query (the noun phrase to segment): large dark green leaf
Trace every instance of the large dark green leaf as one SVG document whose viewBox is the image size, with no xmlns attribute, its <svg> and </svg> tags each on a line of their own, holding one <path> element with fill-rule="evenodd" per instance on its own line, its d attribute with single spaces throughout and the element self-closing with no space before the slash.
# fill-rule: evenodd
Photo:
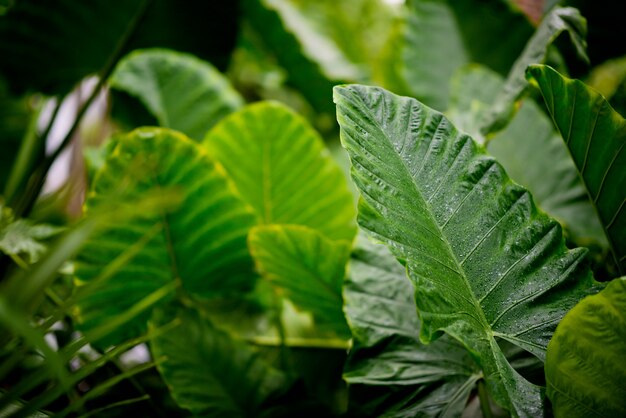
<svg viewBox="0 0 626 418">
<path fill-rule="evenodd" d="M 114 89 L 123 91 L 140 99 L 155 117 L 161 126 L 179 130 L 195 140 L 201 140 L 209 129 L 222 118 L 242 106 L 244 102 L 240 96 L 230 85 L 226 78 L 210 64 L 190 55 L 161 49 L 136 50 L 120 62 L 109 80 Z"/>
<path fill-rule="evenodd" d="M 405 270 L 384 246 L 372 244 L 364 238 L 360 238 L 353 253 L 344 289 L 345 311 L 353 336 L 353 344 L 344 373 L 350 392 L 350 409 L 358 412 L 358 416 L 385 417 L 434 416 L 441 417 L 457 417 L 461 415 L 476 381 L 481 377 L 481 370 L 462 345 L 447 335 L 425 346 L 419 339 L 420 326 L 411 284 L 407 278 Z"/>
<path fill-rule="evenodd" d="M 566 226 L 573 240 L 581 245 L 586 245 L 593 242 L 608 248 L 608 244 L 599 221 L 565 145 L 555 130 L 551 121 L 532 99 L 527 99 L 522 102 L 519 110 L 507 127 L 496 134 L 487 144 L 488 150 L 504 167 L 511 178 L 531 191 L 537 205 Z M 462 69 L 453 77 L 452 86 L 451 108 L 447 113 L 458 127 L 472 134 L 479 133 L 479 123 L 484 115 L 488 112 L 498 92 L 503 87 L 503 79 L 498 75 L 481 66 L 470 66 Z"/>
<path fill-rule="evenodd" d="M 459 67 L 470 62 L 477 62 L 485 64 L 495 70 L 505 74 L 524 47 L 533 30 L 531 25 L 521 13 L 514 12 L 504 1 L 491 1 L 478 2 L 467 0 L 456 1 L 436 0 L 410 0 L 405 35 L 405 45 L 403 49 L 404 75 L 412 94 L 430 106 L 440 110 L 446 109 L 449 95 L 447 87 L 451 77 Z"/>
<path fill-rule="evenodd" d="M 192 52 L 222 68 L 226 66 L 237 33 L 237 2 L 207 2 L 198 0 L 182 3 L 172 0 L 96 0 L 86 1 L 58 0 L 21 0 L 15 2 L 6 15 L 0 17 L 0 54 L 3 58 L 0 62 L 0 73 L 4 73 L 11 82 L 11 87 L 16 90 L 32 89 L 52 94 L 64 93 L 71 89 L 76 82 L 87 75 L 99 72 L 115 53 L 122 54 L 135 48 L 159 46 Z M 131 21 L 144 15 L 134 31 Z M 128 38 L 124 50 L 118 49 L 127 35 Z"/>
<path fill-rule="evenodd" d="M 250 250 L 257 266 L 258 271 L 298 307 L 311 312 L 322 329 L 326 328 L 341 336 L 350 336 L 342 310 L 343 301 L 341 294 L 346 265 L 349 256 L 350 244 L 345 241 L 330 241 L 318 232 L 309 228 L 293 225 L 270 225 L 252 228 L 249 238 Z"/>
<path fill-rule="evenodd" d="M 590 291 L 592 280 L 583 249 L 567 250 L 562 239 L 560 224 L 536 209 L 529 192 L 509 179 L 502 167 L 468 136 L 459 132 L 444 116 L 413 99 L 396 96 L 382 89 L 355 85 L 335 88 L 342 142 L 350 155 L 352 163 L 352 176 L 363 197 L 359 207 L 359 224 L 374 237 L 389 246 L 393 254 L 406 262 L 408 274 L 415 287 L 415 299 L 422 323 L 420 335 L 423 342 L 432 341 L 444 331 L 462 343 L 481 365 L 490 393 L 498 403 L 520 417 L 541 415 L 543 401 L 540 388 L 529 383 L 510 366 L 495 338 L 507 340 L 543 359 L 548 341 L 558 321 L 581 298 Z"/>
<path fill-rule="evenodd" d="M 247 107 L 227 117 L 210 131 L 203 143 L 209 151 L 225 168 L 240 194 L 255 210 L 261 224 L 299 224 L 318 230 L 331 239 L 352 240 L 355 233 L 353 200 L 341 170 L 332 159 L 321 138 L 304 119 L 283 105 L 273 102 L 262 102 Z"/>
<path fill-rule="evenodd" d="M 90 329 L 117 313 L 121 312 L 146 295 L 169 283 L 176 282 L 181 290 L 195 295 L 210 296 L 249 289 L 253 283 L 252 265 L 246 242 L 248 230 L 254 223 L 254 216 L 248 206 L 235 195 L 223 174 L 223 170 L 211 160 L 199 146 L 180 134 L 165 129 L 142 128 L 120 138 L 97 177 L 87 202 L 88 212 L 105 204 L 111 193 L 120 188 L 129 195 L 139 196 L 152 190 L 175 190 L 182 194 L 183 199 L 177 210 L 147 213 L 131 221 L 119 223 L 92 237 L 78 257 L 76 268 L 76 275 L 80 284 L 92 280 L 127 247 L 153 232 L 152 237 L 135 257 L 98 288 L 79 302 L 81 329 Z M 121 341 L 124 337 L 133 336 L 145 328 L 146 314 L 118 330 L 107 342 Z"/>
<path fill-rule="evenodd" d="M 547 393 L 553 405 L 556 417 L 613 417 L 626 416 L 626 318 L 626 278 L 612 280 L 603 291 L 596 295 L 587 297 L 573 308 L 560 323 L 548 347 L 546 362 Z"/>
<path fill-rule="evenodd" d="M 576 165 L 598 214 L 614 253 L 617 264 L 622 272 L 626 272 L 626 185 L 626 122 L 623 117 L 616 113 L 603 97 L 580 81 L 567 79 L 548 66 L 532 65 L 528 71 L 529 80 L 540 89 L 549 111 L 567 146 Z"/>
<path fill-rule="evenodd" d="M 178 309 L 176 313 L 171 309 L 166 311 L 156 310 L 151 323 L 151 327 L 163 326 L 173 319 L 181 322 L 176 328 L 158 337 L 151 342 L 152 353 L 155 359 L 164 359 L 157 366 L 178 405 L 189 410 L 197 417 L 244 417 L 257 416 L 265 402 L 272 396 L 282 391 L 287 382 L 286 376 L 266 363 L 259 355 L 244 344 L 233 339 L 227 334 L 219 330 L 192 309 Z"/>
<path fill-rule="evenodd" d="M 563 32 L 567 32 L 579 57 L 588 62 L 586 51 L 586 36 L 587 28 L 586 21 L 577 9 L 556 7 L 544 18 L 522 53 L 515 62 L 508 75 L 503 87 L 494 102 L 493 107 L 485 116 L 481 124 L 481 131 L 484 135 L 502 129 L 509 121 L 514 111 L 514 104 L 520 97 L 526 89 L 528 85 L 525 79 L 525 72 L 528 65 L 544 62 L 548 52 L 548 48 Z"/>
</svg>

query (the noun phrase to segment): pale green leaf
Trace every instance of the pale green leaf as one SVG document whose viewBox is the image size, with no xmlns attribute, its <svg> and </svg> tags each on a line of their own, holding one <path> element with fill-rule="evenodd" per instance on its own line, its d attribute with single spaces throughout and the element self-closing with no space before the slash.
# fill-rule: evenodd
<svg viewBox="0 0 626 418">
<path fill-rule="evenodd" d="M 221 73 L 210 64 L 191 55 L 164 49 L 148 49 L 134 51 L 120 61 L 110 79 L 110 85 L 115 89 L 123 91 L 138 98 L 156 118 L 161 126 L 179 130 L 195 140 L 201 140 L 209 129 L 223 117 L 241 107 L 245 102 Z"/>
<path fill-rule="evenodd" d="M 157 366 L 178 405 L 192 412 L 194 416 L 213 417 L 243 417 L 258 416 L 265 401 L 283 390 L 288 381 L 283 374 L 266 363 L 261 356 L 242 343 L 233 339 L 226 333 L 218 329 L 192 309 L 156 310 L 150 323 L 151 327 L 159 327 L 171 321 L 175 315 L 180 323 L 176 328 L 154 339 L 151 343 L 152 356 L 156 359 L 163 359 Z"/>
<path fill-rule="evenodd" d="M 567 32 L 579 57 L 588 62 L 589 60 L 586 53 L 586 39 L 587 27 L 586 20 L 577 9 L 569 7 L 564 8 L 556 7 L 548 15 L 544 17 L 539 27 L 526 46 L 523 52 L 515 62 L 510 71 L 503 87 L 496 98 L 492 108 L 485 116 L 481 124 L 481 131 L 483 135 L 502 129 L 511 118 L 514 111 L 514 103 L 521 97 L 528 85 L 525 78 L 525 71 L 529 64 L 544 63 L 550 45 L 556 40 L 561 33 Z"/>
<path fill-rule="evenodd" d="M 622 57 L 611 59 L 593 68 L 585 82 L 604 96 L 615 110 L 622 115 L 626 115 L 626 55 Z"/>
<path fill-rule="evenodd" d="M 350 336 L 342 310 L 343 301 L 341 294 L 346 265 L 349 256 L 350 244 L 345 241 L 331 241 L 318 232 L 309 228 L 295 225 L 270 225 L 252 228 L 249 237 L 249 247 L 259 272 L 266 279 L 299 308 L 311 312 L 320 328 L 330 330 L 341 336 Z"/>
<path fill-rule="evenodd" d="M 132 259 L 117 271 L 103 284 L 80 300 L 78 317 L 81 329 L 88 330 L 107 320 L 111 316 L 124 311 L 145 296 L 169 283 L 176 283 L 185 292 L 206 297 L 245 291 L 253 286 L 252 262 L 247 249 L 246 241 L 248 230 L 254 223 L 254 216 L 248 206 L 237 197 L 224 176 L 223 170 L 208 157 L 201 147 L 182 135 L 166 129 L 142 128 L 120 138 L 97 177 L 87 203 L 87 219 L 92 210 L 104 205 L 112 192 L 125 187 L 124 194 L 140 196 L 151 191 L 163 193 L 172 188 L 182 194 L 182 200 L 175 210 L 164 205 L 156 210 L 139 214 L 133 221 L 120 222 L 93 236 L 80 254 L 76 263 L 76 274 L 79 284 L 90 282 L 128 247 L 138 241 L 157 226 L 160 230 Z M 144 330 L 149 311 L 109 335 L 108 342 L 121 341 L 125 337 L 134 336 Z"/>
<path fill-rule="evenodd" d="M 29 263 L 35 263 L 45 251 L 47 247 L 41 242 L 59 233 L 63 228 L 58 227 L 46 224 L 38 224 L 26 219 L 15 219 L 12 210 L 7 207 L 6 208 L 0 200 L 0 251 L 8 255 L 18 257 Z"/>
<path fill-rule="evenodd" d="M 585 260 L 586 250 L 569 250 L 565 247 L 559 223 L 538 211 L 528 191 L 510 180 L 500 165 L 467 135 L 461 133 L 441 114 L 410 98 L 396 96 L 380 88 L 353 85 L 334 88 L 342 140 L 352 162 L 352 176 L 363 197 L 359 207 L 359 224 L 374 237 L 389 246 L 393 254 L 406 263 L 408 275 L 415 287 L 415 299 L 422 324 L 420 335 L 424 342 L 433 341 L 443 330 L 462 343 L 481 364 L 490 393 L 497 402 L 517 416 L 538 416 L 541 412 L 543 403 L 541 389 L 527 381 L 511 367 L 497 343 L 496 338 L 505 339 L 543 359 L 548 341 L 558 321 L 578 300 L 591 291 L 592 278 Z"/>
<path fill-rule="evenodd" d="M 569 150 L 599 217 L 615 256 L 616 262 L 621 272 L 626 272 L 626 198 L 626 146 L 626 122 L 623 117 L 613 110 L 609 103 L 602 96 L 579 81 L 567 79 L 551 68 L 546 66 L 532 65 L 528 71 L 529 80 L 540 89 L 548 109 Z"/>
<path fill-rule="evenodd" d="M 322 232 L 327 238 L 352 240 L 355 233 L 353 200 L 341 170 L 332 159 L 321 138 L 304 119 L 283 105 L 273 102 L 263 102 L 248 106 L 224 119 L 209 132 L 203 143 L 211 155 L 223 165 L 241 195 L 255 210 L 261 224 L 295 224 L 307 226 Z"/>
<path fill-rule="evenodd" d="M 459 417 L 468 402 L 469 396 L 481 374 L 478 365 L 460 343 L 446 335 L 426 346 L 419 339 L 420 326 L 411 284 L 407 278 L 405 269 L 391 254 L 386 247 L 370 243 L 364 238 L 360 238 L 352 255 L 348 277 L 344 286 L 345 311 L 353 336 L 353 346 L 344 370 L 344 379 L 349 383 L 350 409 L 361 413 L 357 416 L 386 417 Z"/>
<path fill-rule="evenodd" d="M 548 347 L 546 362 L 547 393 L 552 403 L 556 417 L 577 418 L 626 416 L 626 337 L 626 278 L 614 279 L 600 294 L 585 298 L 566 315 L 557 328 Z"/>
</svg>

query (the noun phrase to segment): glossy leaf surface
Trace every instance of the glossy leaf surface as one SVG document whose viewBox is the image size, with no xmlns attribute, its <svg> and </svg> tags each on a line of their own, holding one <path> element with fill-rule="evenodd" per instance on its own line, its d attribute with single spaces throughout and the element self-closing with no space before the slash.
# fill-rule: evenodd
<svg viewBox="0 0 626 418">
<path fill-rule="evenodd" d="M 546 66 L 532 65 L 528 71 L 529 80 L 540 89 L 548 109 L 568 148 L 595 207 L 615 255 L 616 261 L 622 273 L 626 272 L 626 177 L 626 120 L 616 112 L 602 96 L 579 81 L 567 79 L 551 68 Z"/>
<path fill-rule="evenodd" d="M 341 293 L 350 247 L 349 241 L 330 241 L 318 232 L 306 227 L 291 225 L 270 225 L 252 228 L 249 238 L 250 250 L 259 272 L 266 279 L 299 308 L 311 312 L 321 329 L 328 329 L 340 336 L 349 337 L 350 333 L 347 327 L 342 310 L 343 302 Z"/>
<path fill-rule="evenodd" d="M 395 259 L 386 247 L 370 243 L 364 237 L 359 239 L 351 259 L 348 276 L 344 289 L 345 311 L 353 336 L 353 345 L 344 372 L 344 377 L 349 384 L 350 410 L 358 411 L 357 416 L 386 417 L 459 417 L 464 409 L 474 385 L 481 375 L 480 369 L 462 345 L 447 335 L 425 346 L 419 339 L 420 326 L 411 284 L 406 276 L 405 268 Z"/>
<path fill-rule="evenodd" d="M 251 105 L 227 117 L 209 132 L 203 143 L 211 155 L 223 165 L 241 195 L 255 210 L 261 224 L 294 224 L 303 225 L 319 231 L 329 238 L 351 240 L 355 233 L 353 199 L 347 187 L 346 180 L 340 169 L 332 159 L 321 138 L 305 120 L 282 104 L 271 102 L 263 102 Z"/>
<path fill-rule="evenodd" d="M 190 55 L 162 49 L 137 50 L 120 61 L 110 79 L 111 86 L 138 98 L 156 118 L 161 126 L 179 130 L 195 140 L 201 140 L 209 129 L 225 116 L 242 106 L 244 102 L 240 96 L 231 86 L 226 78 L 210 64 Z"/>
<path fill-rule="evenodd" d="M 600 294 L 585 298 L 566 315 L 559 325 L 548 347 L 546 365 L 547 393 L 553 405 L 556 417 L 611 417 L 626 416 L 626 362 L 626 319 L 624 315 L 626 311 L 626 278 L 614 279 Z"/>
<path fill-rule="evenodd" d="M 163 210 L 144 214 L 131 221 L 118 223 L 92 237 L 78 257 L 76 271 L 79 283 L 92 280 L 127 247 L 147 236 L 152 237 L 136 256 L 104 283 L 98 292 L 93 292 L 79 302 L 81 329 L 89 329 L 131 306 L 143 297 L 169 283 L 175 282 L 186 291 L 195 295 L 210 296 L 249 289 L 253 283 L 252 262 L 247 250 L 246 241 L 248 230 L 254 222 L 254 216 L 248 206 L 238 198 L 230 187 L 220 167 L 215 164 L 198 145 L 182 135 L 165 129 L 142 128 L 120 138 L 97 177 L 87 203 L 88 211 L 105 204 L 110 195 L 121 184 L 127 187 L 124 192 L 134 196 L 153 191 L 175 190 L 182 194 L 182 203 L 174 210 Z M 110 340 L 133 336 L 145 328 L 146 314 L 121 328 Z"/>
<path fill-rule="evenodd" d="M 194 416 L 221 417 L 242 417 L 257 416 L 264 402 L 274 394 L 280 392 L 287 382 L 286 376 L 266 363 L 260 356 L 243 343 L 235 340 L 224 332 L 218 329 L 192 309 L 179 309 L 174 320 L 171 309 L 167 311 L 157 310 L 151 322 L 151 327 L 163 326 L 172 320 L 180 321 L 179 325 L 171 331 L 158 337 L 151 342 L 151 350 L 154 358 L 161 359 L 158 368 L 178 405 L 192 412 Z"/>
<path fill-rule="evenodd" d="M 531 384 L 514 371 L 496 342 L 496 338 L 506 339 L 543 359 L 548 341 L 558 321 L 581 298 L 591 290 L 592 278 L 585 261 L 585 249 L 566 250 L 559 223 L 537 210 L 528 191 L 510 180 L 500 165 L 468 136 L 459 132 L 443 115 L 410 98 L 396 96 L 380 88 L 353 85 L 334 88 L 342 141 L 351 158 L 353 179 L 363 197 L 359 207 L 359 225 L 376 239 L 388 245 L 395 256 L 405 261 L 409 277 L 415 287 L 415 300 L 422 323 L 420 337 L 424 342 L 435 340 L 443 330 L 466 346 L 482 367 L 490 393 L 498 403 L 519 416 L 537 416 L 543 407 L 540 388 Z"/>
</svg>

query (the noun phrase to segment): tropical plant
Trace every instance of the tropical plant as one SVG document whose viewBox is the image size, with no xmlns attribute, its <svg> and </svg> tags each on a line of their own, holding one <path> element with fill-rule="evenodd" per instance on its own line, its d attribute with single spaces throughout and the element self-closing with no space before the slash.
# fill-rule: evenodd
<svg viewBox="0 0 626 418">
<path fill-rule="evenodd" d="M 0 54 L 0 188 L 0 417 L 53 416 L 360 417 L 625 416 L 626 344 L 626 260 L 626 122 L 615 109 L 624 109 L 624 77 L 618 48 L 612 60 L 588 72 L 587 22 L 577 9 L 549 2 L 412 0 L 395 6 L 378 1 L 245 0 L 234 2 L 143 0 L 103 2 L 13 0 L 0 4 Z M 55 191 L 52 182 L 64 160 L 69 177 Z M 561 74 L 572 72 L 606 94 Z"/>
</svg>

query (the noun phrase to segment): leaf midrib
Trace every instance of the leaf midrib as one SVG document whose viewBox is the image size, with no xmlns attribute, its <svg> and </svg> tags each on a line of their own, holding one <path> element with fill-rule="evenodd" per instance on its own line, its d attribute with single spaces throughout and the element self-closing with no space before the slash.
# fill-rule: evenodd
<svg viewBox="0 0 626 418">
<path fill-rule="evenodd" d="M 462 279 L 468 292 L 472 296 L 468 299 L 471 301 L 479 315 L 479 318 L 483 327 L 483 331 L 492 338 L 492 333 L 483 310 L 477 300 L 475 295 L 472 290 L 464 270 L 458 260 L 451 247 L 446 235 L 443 232 L 440 226 L 432 215 L 433 211 L 430 205 L 423 197 L 418 185 L 412 175 L 404 160 L 396 150 L 392 141 L 379 124 L 376 117 L 371 118 L 372 123 L 386 140 L 393 151 L 393 155 L 400 163 L 404 172 L 411 181 L 410 182 L 413 187 L 416 194 L 427 209 L 427 215 L 430 221 L 436 228 L 441 240 L 445 246 L 456 267 L 456 271 Z M 364 106 L 363 100 L 359 97 L 360 101 L 359 106 L 365 109 L 365 114 L 370 113 L 368 108 Z M 442 116 L 440 123 L 447 119 L 441 114 L 433 110 L 433 114 Z M 383 97 L 382 106 L 387 105 Z M 411 108 L 413 108 L 413 104 L 410 104 Z M 410 133 L 410 129 L 406 132 Z M 408 117 L 410 118 L 410 112 Z M 439 125 L 436 131 L 439 129 Z"/>
<path fill-rule="evenodd" d="M 178 266 L 177 257 L 175 253 L 170 224 L 167 214 L 161 209 L 158 210 L 161 218 L 161 222 L 163 226 L 163 234 L 166 246 L 166 250 L 170 260 L 170 266 L 173 277 L 173 280 L 178 288 L 182 287 L 182 279 L 180 276 Z M 152 167 L 152 178 L 160 192 L 163 188 L 161 182 L 158 177 L 158 173 Z"/>
</svg>

